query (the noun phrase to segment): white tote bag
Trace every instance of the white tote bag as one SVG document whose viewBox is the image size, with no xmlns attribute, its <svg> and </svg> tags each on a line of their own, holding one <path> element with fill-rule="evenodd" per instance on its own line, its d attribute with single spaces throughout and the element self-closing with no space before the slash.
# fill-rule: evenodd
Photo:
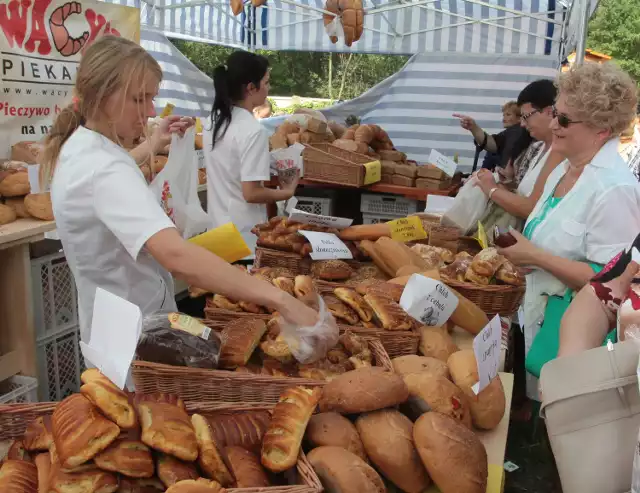
<svg viewBox="0 0 640 493">
<path fill-rule="evenodd" d="M 443 216 L 441 222 L 443 226 L 455 227 L 461 230 L 462 234 L 466 234 L 476 227 L 479 220 L 483 217 L 488 201 L 487 197 L 479 186 L 476 186 L 477 179 L 474 175 L 462 186 L 449 209 Z"/>
<path fill-rule="evenodd" d="M 182 138 L 176 134 L 173 135 L 168 160 L 164 168 L 153 180 L 150 186 L 158 198 L 164 210 L 173 221 L 183 238 L 187 239 L 210 229 L 210 221 L 207 214 L 203 209 L 198 194 L 198 160 L 195 148 L 195 128 L 191 127 Z"/>
</svg>

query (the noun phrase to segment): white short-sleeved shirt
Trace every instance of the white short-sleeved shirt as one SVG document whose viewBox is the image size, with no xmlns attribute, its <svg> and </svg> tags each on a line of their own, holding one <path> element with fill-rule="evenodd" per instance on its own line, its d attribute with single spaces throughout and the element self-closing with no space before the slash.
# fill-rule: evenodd
<svg viewBox="0 0 640 493">
<path fill-rule="evenodd" d="M 100 287 L 139 306 L 144 316 L 160 310 L 176 310 L 172 277 L 143 248 L 147 240 L 159 231 L 174 227 L 149 188 L 143 175 L 134 161 L 125 150 L 102 135 L 80 126 L 63 146 L 58 161 L 51 187 L 52 203 L 58 232 L 69 265 L 76 281 L 79 300 L 79 315 L 82 340 L 88 343 L 96 288 Z"/>
<path fill-rule="evenodd" d="M 232 111 L 232 119 L 223 137 L 217 139 L 215 147 L 212 151 L 213 130 L 210 126 L 203 131 L 203 143 L 207 176 L 207 205 L 208 213 L 214 228 L 232 221 L 238 228 L 250 249 L 254 252 L 257 238 L 250 232 L 254 225 L 267 221 L 266 204 L 250 204 L 245 201 L 242 191 L 242 182 L 261 182 L 270 180 L 270 161 L 268 137 L 265 129 L 255 118 L 252 113 L 242 108 L 234 107 Z"/>
</svg>

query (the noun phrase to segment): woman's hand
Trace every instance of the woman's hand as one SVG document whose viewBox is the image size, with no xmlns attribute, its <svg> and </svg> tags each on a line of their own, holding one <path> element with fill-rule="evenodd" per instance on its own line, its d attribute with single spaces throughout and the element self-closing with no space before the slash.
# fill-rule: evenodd
<svg viewBox="0 0 640 493">
<path fill-rule="evenodd" d="M 486 169 L 482 169 L 477 172 L 477 182 L 476 186 L 480 187 L 483 192 L 488 196 L 491 190 L 497 187 L 497 184 L 493 175 L 493 173 Z"/>
<path fill-rule="evenodd" d="M 317 311 L 311 308 L 299 300 L 289 295 L 285 295 L 277 309 L 281 316 L 288 322 L 298 327 L 312 327 L 318 322 L 319 316 Z"/>
<path fill-rule="evenodd" d="M 176 133 L 182 136 L 186 131 L 188 129 L 195 124 L 194 118 L 175 116 L 169 116 L 161 120 L 159 124 L 154 130 L 150 138 L 151 147 L 153 152 L 156 153 L 162 152 L 171 142 L 172 134 Z"/>
<path fill-rule="evenodd" d="M 511 228 L 510 233 L 516 240 L 515 244 L 507 248 L 498 248 L 498 253 L 504 256 L 516 266 L 536 266 L 536 259 L 541 250 L 537 247 L 520 233 Z"/>
<path fill-rule="evenodd" d="M 295 195 L 296 190 L 299 183 L 300 177 L 300 170 L 296 169 L 295 173 L 293 173 L 291 177 L 287 177 L 286 181 L 279 180 L 279 188 L 284 191 L 290 193 L 289 198 Z"/>
</svg>

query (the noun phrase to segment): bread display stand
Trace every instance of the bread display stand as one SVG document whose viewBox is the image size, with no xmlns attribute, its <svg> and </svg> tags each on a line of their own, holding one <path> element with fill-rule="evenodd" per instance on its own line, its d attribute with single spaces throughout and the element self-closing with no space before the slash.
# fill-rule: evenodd
<svg viewBox="0 0 640 493">
<path fill-rule="evenodd" d="M 33 310 L 31 289 L 31 269 L 29 244 L 44 239 L 44 233 L 55 230 L 55 223 L 31 219 L 21 219 L 0 227 L 0 382 L 19 373 L 23 375 L 35 377 L 37 373 Z"/>
</svg>

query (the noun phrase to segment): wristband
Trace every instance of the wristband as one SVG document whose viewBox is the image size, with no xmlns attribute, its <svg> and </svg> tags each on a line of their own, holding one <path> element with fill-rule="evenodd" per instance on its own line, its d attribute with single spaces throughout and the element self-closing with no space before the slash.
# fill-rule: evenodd
<svg viewBox="0 0 640 493">
<path fill-rule="evenodd" d="M 492 197 L 494 193 L 498 190 L 498 187 L 494 187 L 489 191 L 488 196 L 489 200 L 492 200 Z"/>
</svg>

